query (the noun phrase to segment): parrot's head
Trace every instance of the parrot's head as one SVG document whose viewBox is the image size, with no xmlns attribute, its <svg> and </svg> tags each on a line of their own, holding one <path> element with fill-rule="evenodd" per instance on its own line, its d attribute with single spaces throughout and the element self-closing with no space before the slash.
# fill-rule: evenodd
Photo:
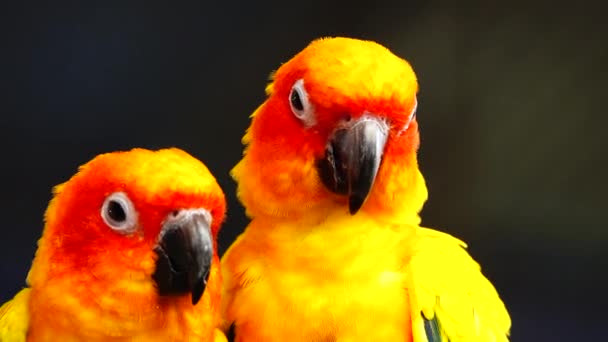
<svg viewBox="0 0 608 342">
<path fill-rule="evenodd" d="M 206 287 L 219 282 L 217 269 L 216 236 L 224 217 L 225 201 L 223 193 L 213 176 L 203 164 L 182 150 L 173 148 L 156 151 L 141 149 L 99 155 L 79 169 L 78 173 L 65 183 L 56 187 L 54 196 L 46 212 L 44 230 L 28 280 L 33 290 L 49 296 L 54 293 L 51 289 L 63 289 L 64 293 L 57 296 L 63 301 L 67 298 L 77 299 L 80 305 L 95 304 L 110 311 L 118 302 L 135 309 L 140 305 L 159 307 L 175 298 L 192 306 L 200 301 Z"/>
<path fill-rule="evenodd" d="M 419 139 L 416 117 L 418 83 L 415 74 L 408 63 L 377 43 L 349 38 L 328 38 L 316 40 L 277 70 L 273 76 L 273 81 L 267 88 L 268 99 L 254 112 L 251 126 L 243 140 L 247 146 L 243 160 L 233 169 L 233 175 L 239 184 L 239 196 L 245 205 L 249 215 L 302 216 L 339 210 L 355 215 L 358 211 L 396 213 L 416 220 L 427 194 L 423 178 L 418 170 L 416 155 Z"/>
</svg>

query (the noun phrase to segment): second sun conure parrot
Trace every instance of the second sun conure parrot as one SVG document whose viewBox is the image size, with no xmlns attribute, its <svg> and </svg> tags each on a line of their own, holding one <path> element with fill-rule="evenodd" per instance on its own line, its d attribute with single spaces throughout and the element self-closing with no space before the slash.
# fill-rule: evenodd
<svg viewBox="0 0 608 342">
<path fill-rule="evenodd" d="M 316 40 L 277 70 L 267 90 L 268 98 L 252 115 L 252 122 L 243 139 L 246 148 L 242 159 L 231 172 L 238 184 L 238 195 L 252 221 L 222 258 L 223 288 L 222 309 L 225 329 L 233 328 L 237 341 L 413 341 L 418 342 L 457 341 L 508 341 L 510 318 L 494 287 L 481 272 L 479 266 L 467 253 L 463 242 L 447 234 L 420 226 L 419 212 L 427 198 L 427 189 L 417 163 L 419 135 L 416 117 L 418 84 L 415 73 L 407 62 L 375 42 L 337 37 Z"/>
<path fill-rule="evenodd" d="M 0 342 L 72 341 L 227 341 L 218 327 L 220 316 L 221 276 L 216 248 L 216 236 L 224 217 L 225 207 L 224 194 L 205 165 L 182 150 L 174 148 L 155 151 L 142 149 L 102 154 L 80 167 L 80 171 L 65 183 L 56 187 L 45 215 L 45 225 L 32 266 L 27 277 L 28 286 L 0 308 Z"/>
</svg>

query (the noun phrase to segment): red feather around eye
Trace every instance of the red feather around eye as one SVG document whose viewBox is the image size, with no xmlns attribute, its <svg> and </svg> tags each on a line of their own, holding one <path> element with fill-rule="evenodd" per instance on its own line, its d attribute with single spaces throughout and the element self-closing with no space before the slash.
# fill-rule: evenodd
<svg viewBox="0 0 608 342">
<path fill-rule="evenodd" d="M 82 166 L 77 174 L 65 183 L 55 188 L 55 194 L 46 212 L 44 229 L 28 279 L 29 286 L 0 309 L 0 341 L 23 341 L 27 334 L 28 341 L 71 340 L 102 341 L 112 340 L 165 341 L 199 340 L 204 341 L 224 341 L 223 335 L 216 328 L 220 319 L 221 276 L 215 240 L 224 218 L 225 204 L 224 194 L 213 176 L 201 162 L 180 149 L 167 149 L 156 151 L 134 149 L 130 151 L 102 154 Z M 200 278 L 205 280 L 204 293 L 199 297 L 200 286 L 190 292 L 190 283 L 173 279 L 166 280 L 163 276 L 179 276 L 178 272 L 194 272 L 194 268 L 174 262 L 173 267 L 181 267 L 174 275 L 159 271 L 160 255 L 168 253 L 181 254 L 162 244 L 170 231 L 178 230 L 203 236 L 189 237 L 184 246 L 208 242 L 209 252 L 199 258 L 209 263 L 196 268 L 203 273 Z M 173 293 L 163 293 L 163 286 L 168 287 Z M 195 246 L 191 250 L 196 253 L 201 249 Z"/>
<path fill-rule="evenodd" d="M 246 153 L 231 173 L 238 183 L 238 195 L 252 221 L 222 258 L 224 323 L 227 329 L 232 323 L 237 341 L 438 341 L 507 341 L 510 324 L 509 315 L 491 283 L 481 273 L 478 265 L 466 252 L 464 243 L 446 234 L 421 227 L 419 213 L 427 197 L 425 181 L 419 170 L 416 155 L 419 143 L 418 124 L 414 116 L 418 86 L 415 73 L 407 62 L 377 43 L 347 38 L 317 39 L 277 70 L 267 99 L 254 113 L 251 125 L 244 139 Z M 298 89 L 300 103 L 290 104 L 293 88 Z"/>
</svg>

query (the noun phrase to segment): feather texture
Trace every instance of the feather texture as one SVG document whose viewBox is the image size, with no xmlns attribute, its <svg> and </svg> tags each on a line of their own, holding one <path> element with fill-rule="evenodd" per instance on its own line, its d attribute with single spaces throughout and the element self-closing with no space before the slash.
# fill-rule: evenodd
<svg viewBox="0 0 608 342">
<path fill-rule="evenodd" d="M 215 329 L 220 320 L 219 313 L 221 286 L 218 255 L 214 255 L 206 290 L 197 305 L 192 305 L 189 293 L 172 296 L 160 296 L 152 277 L 155 267 L 156 255 L 154 251 L 164 219 L 177 210 L 192 208 L 205 208 L 213 217 L 211 227 L 214 239 L 223 220 L 225 205 L 223 194 L 215 179 L 203 164 L 182 150 L 170 149 L 155 151 L 135 149 L 130 151 L 102 154 L 83 166 L 69 181 L 55 188 L 55 195 L 46 211 L 45 226 L 27 281 L 29 288 L 23 290 L 0 308 L 0 342 L 44 341 L 146 341 L 222 340 L 221 333 Z M 136 232 L 127 235 L 111 230 L 102 217 L 102 208 L 105 198 L 116 192 L 124 193 L 130 199 L 137 214 Z"/>
<path fill-rule="evenodd" d="M 26 288 L 18 293 L 13 299 L 3 304 L 0 308 L 0 341 L 5 342 L 25 342 L 29 323 L 28 300 L 29 302 L 30 289 Z"/>
<path fill-rule="evenodd" d="M 419 170 L 416 155 L 419 142 L 418 124 L 414 116 L 418 86 L 415 74 L 408 63 L 377 43 L 340 37 L 316 40 L 274 72 L 273 81 L 267 88 L 268 98 L 252 115 L 252 122 L 244 138 L 245 154 L 231 173 L 238 183 L 238 195 L 252 221 L 225 254 L 222 261 L 223 289 L 222 309 L 225 330 L 233 324 L 237 341 L 412 341 L 417 342 L 506 341 L 510 325 L 508 313 L 490 282 L 483 276 L 478 265 L 467 253 L 462 242 L 446 234 L 420 227 L 419 213 L 427 197 L 425 181 Z M 387 125 L 386 140 L 379 169 L 363 205 L 354 215 L 349 214 L 349 196 L 324 186 L 317 167 L 320 157 L 341 169 L 350 165 L 327 157 L 335 132 L 362 117 L 379 120 Z M 305 91 L 314 120 L 300 121 L 290 107 L 290 91 L 298 83 L 298 91 Z"/>
</svg>

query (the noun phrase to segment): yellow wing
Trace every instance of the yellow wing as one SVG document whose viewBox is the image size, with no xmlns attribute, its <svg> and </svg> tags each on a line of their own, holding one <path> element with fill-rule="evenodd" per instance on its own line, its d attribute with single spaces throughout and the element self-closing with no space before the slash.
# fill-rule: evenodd
<svg viewBox="0 0 608 342">
<path fill-rule="evenodd" d="M 417 240 L 413 246 L 412 256 L 406 270 L 409 283 L 414 342 L 425 342 L 448 341 L 453 342 L 486 341 L 507 342 L 511 323 L 510 316 L 491 282 L 481 273 L 479 265 L 467 254 L 465 243 L 447 234 L 420 227 Z"/>
<path fill-rule="evenodd" d="M 0 342 L 25 342 L 29 323 L 29 313 L 28 304 L 30 292 L 30 288 L 23 288 L 15 297 L 4 304 L 0 308 Z"/>
</svg>

